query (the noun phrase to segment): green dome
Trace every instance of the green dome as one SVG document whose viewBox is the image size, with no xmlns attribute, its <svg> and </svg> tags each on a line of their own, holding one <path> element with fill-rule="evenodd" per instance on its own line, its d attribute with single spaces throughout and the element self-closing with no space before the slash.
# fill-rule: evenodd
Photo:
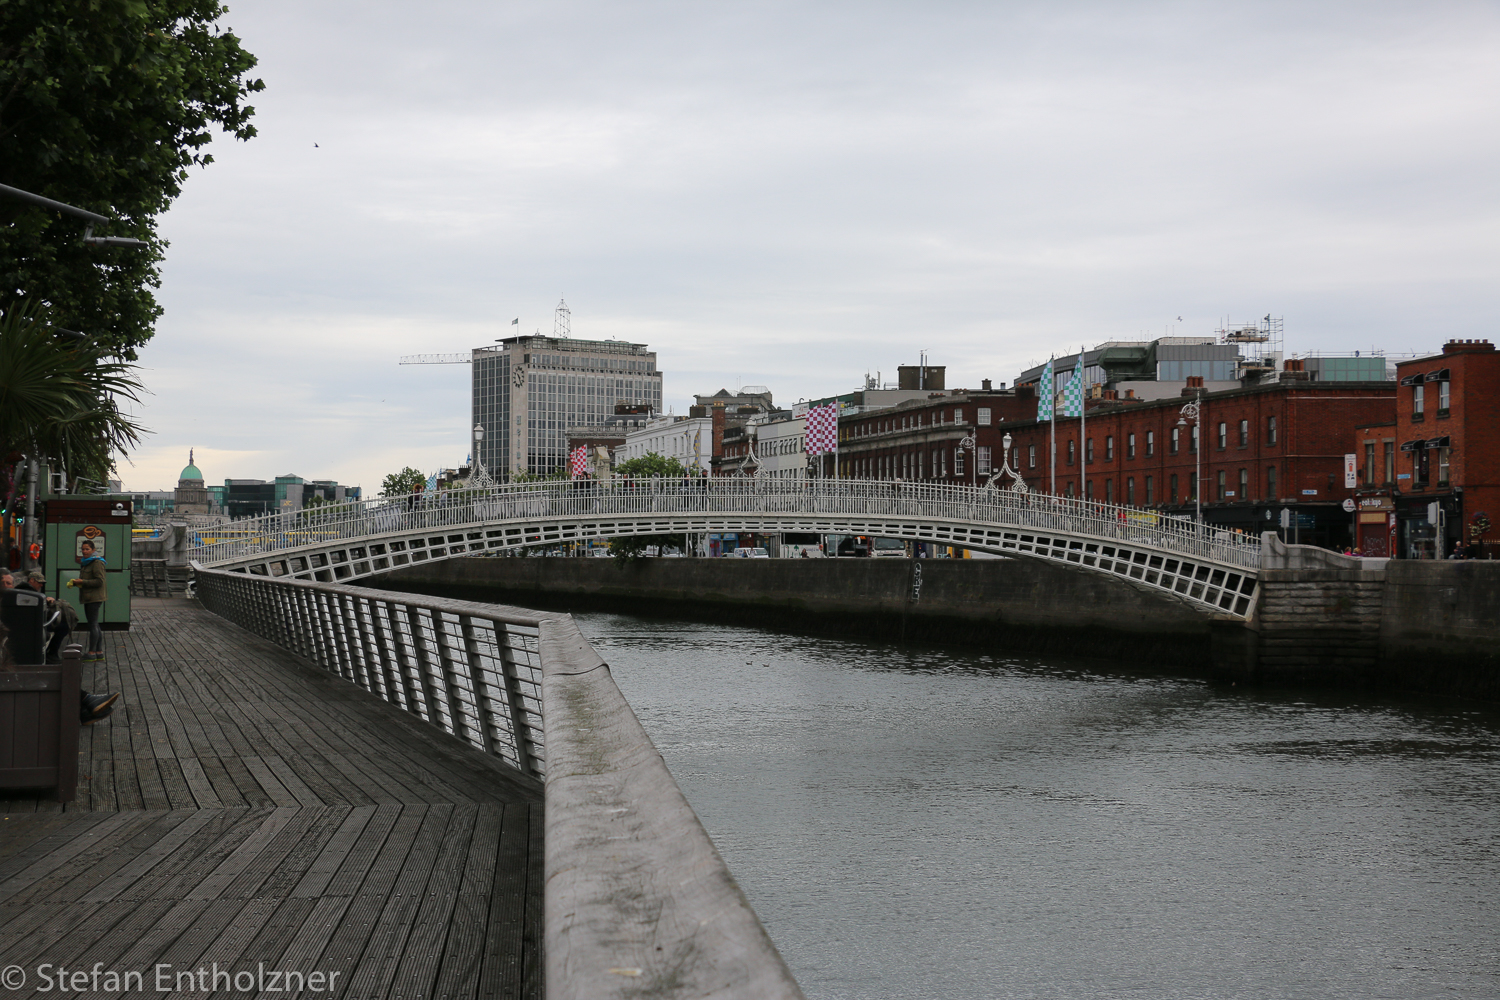
<svg viewBox="0 0 1500 1000">
<path fill-rule="evenodd" d="M 193 456 L 193 452 L 190 448 L 190 455 L 189 464 L 182 471 L 178 480 L 203 480 L 203 476 L 200 470 L 196 467 Z"/>
</svg>

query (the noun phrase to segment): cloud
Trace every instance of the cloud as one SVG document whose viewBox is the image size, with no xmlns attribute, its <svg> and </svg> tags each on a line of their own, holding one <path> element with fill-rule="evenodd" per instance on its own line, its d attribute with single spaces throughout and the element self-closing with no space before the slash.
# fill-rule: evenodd
<svg viewBox="0 0 1500 1000">
<path fill-rule="evenodd" d="M 551 331 L 551 308 L 566 294 L 576 337 L 625 337 L 658 350 L 668 401 L 681 412 L 695 392 L 762 382 L 786 400 L 841 391 L 926 351 L 956 385 L 1005 380 L 1051 350 L 1171 332 L 1207 334 L 1226 318 L 1285 315 L 1289 349 L 1431 350 L 1441 338 L 1489 336 L 1500 256 L 1500 62 L 1500 16 L 1492 5 L 1268 4 L 955 4 L 446 4 L 254 4 L 226 19 L 261 61 L 256 140 L 221 147 L 164 220 L 169 250 L 159 336 L 143 355 L 155 393 L 141 412 L 160 440 L 226 450 L 224 476 L 263 478 L 285 472 L 371 485 L 392 468 L 458 463 L 468 451 L 467 369 L 398 367 L 400 354 L 464 351 L 520 329 Z"/>
</svg>

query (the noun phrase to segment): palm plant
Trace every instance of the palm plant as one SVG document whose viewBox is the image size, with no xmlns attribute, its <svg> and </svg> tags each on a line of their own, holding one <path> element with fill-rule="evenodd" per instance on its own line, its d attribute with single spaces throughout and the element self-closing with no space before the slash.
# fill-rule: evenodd
<svg viewBox="0 0 1500 1000">
<path fill-rule="evenodd" d="M 16 489 L 14 466 L 24 458 L 66 469 L 70 474 L 104 480 L 113 466 L 113 454 L 126 452 L 139 441 L 143 428 L 119 409 L 119 398 L 138 402 L 144 388 L 137 377 L 137 367 L 110 357 L 109 349 L 60 335 L 48 322 L 45 308 L 35 304 L 20 304 L 0 315 L 0 441 L 7 511 L 13 509 Z"/>
</svg>

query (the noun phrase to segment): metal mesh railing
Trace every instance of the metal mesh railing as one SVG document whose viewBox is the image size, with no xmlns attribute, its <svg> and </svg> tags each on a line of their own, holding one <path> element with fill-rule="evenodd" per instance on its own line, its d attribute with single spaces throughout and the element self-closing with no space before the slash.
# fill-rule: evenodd
<svg viewBox="0 0 1500 1000">
<path fill-rule="evenodd" d="M 207 609 L 314 662 L 363 689 L 526 772 L 541 778 L 544 765 L 538 626 L 542 616 L 515 609 L 351 587 L 264 578 L 212 570 L 195 563 L 196 595 Z"/>
<path fill-rule="evenodd" d="M 459 489 L 398 499 L 380 498 L 194 528 L 193 559 L 210 566 L 277 552 L 322 546 L 334 542 L 408 532 L 486 524 L 574 518 L 658 519 L 664 515 L 728 515 L 744 519 L 805 514 L 817 520 L 840 516 L 889 517 L 988 528 L 1055 531 L 1151 546 L 1171 553 L 1253 570 L 1260 563 L 1259 537 L 1218 529 L 1152 510 L 1042 494 L 935 484 L 813 480 L 619 478 L 603 482 L 588 480 L 517 484 L 481 490 Z"/>
</svg>

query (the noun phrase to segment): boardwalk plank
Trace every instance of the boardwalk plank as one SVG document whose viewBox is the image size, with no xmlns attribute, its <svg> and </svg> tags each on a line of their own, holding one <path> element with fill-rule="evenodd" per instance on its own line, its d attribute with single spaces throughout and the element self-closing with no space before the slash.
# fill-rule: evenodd
<svg viewBox="0 0 1500 1000">
<path fill-rule="evenodd" d="M 540 996 L 540 942 L 533 939 L 541 846 L 532 821 L 541 814 L 541 784 L 341 679 L 184 601 L 157 608 L 139 608 L 131 631 L 106 635 L 106 661 L 87 670 L 86 688 L 122 694 L 115 714 L 80 733 L 80 796 L 64 810 L 30 793 L 9 793 L 0 822 L 0 955 L 9 961 L 150 971 L 156 961 L 185 969 L 338 971 L 341 981 L 326 997 Z"/>
</svg>

